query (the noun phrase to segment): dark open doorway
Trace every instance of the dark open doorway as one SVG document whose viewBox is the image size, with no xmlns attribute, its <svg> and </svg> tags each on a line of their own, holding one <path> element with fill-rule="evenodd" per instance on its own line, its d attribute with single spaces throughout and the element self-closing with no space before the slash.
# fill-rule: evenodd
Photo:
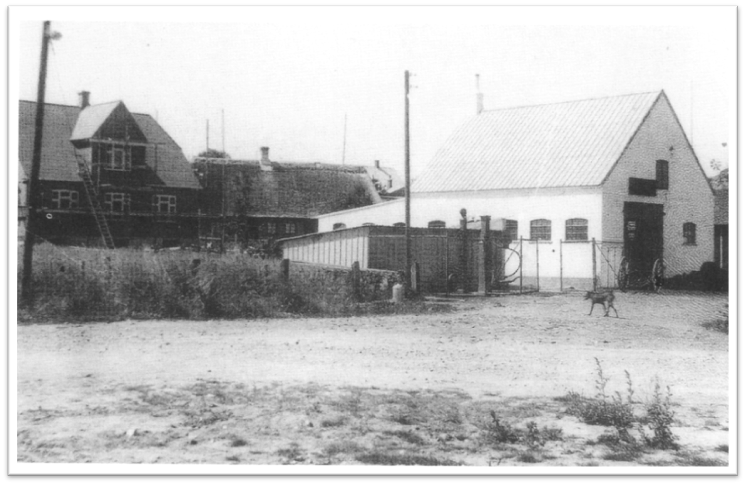
<svg viewBox="0 0 746 485">
<path fill-rule="evenodd" d="M 649 271 L 653 266 L 656 260 L 663 258 L 663 222 L 664 218 L 663 205 L 657 204 L 630 202 L 624 202 L 624 255 L 628 260 L 633 271 Z"/>
</svg>

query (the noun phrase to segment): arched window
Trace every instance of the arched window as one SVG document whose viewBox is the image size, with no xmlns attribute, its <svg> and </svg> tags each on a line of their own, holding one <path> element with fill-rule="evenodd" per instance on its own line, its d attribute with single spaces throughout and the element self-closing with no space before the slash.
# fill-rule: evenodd
<svg viewBox="0 0 746 485">
<path fill-rule="evenodd" d="M 665 160 L 656 160 L 656 188 L 662 190 L 669 190 L 669 162 Z"/>
<path fill-rule="evenodd" d="M 530 238 L 533 240 L 551 240 L 551 221 L 546 219 L 539 219 L 530 221 Z"/>
<path fill-rule="evenodd" d="M 444 221 L 440 220 L 433 220 L 428 223 L 428 228 L 444 228 L 446 227 L 446 223 Z"/>
<path fill-rule="evenodd" d="M 684 245 L 696 245 L 696 224 L 694 223 L 688 222 L 683 224 L 683 229 Z"/>
<path fill-rule="evenodd" d="M 347 228 L 345 227 L 347 226 L 343 223 L 337 223 L 333 224 L 333 230 L 338 230 Z"/>
<path fill-rule="evenodd" d="M 574 218 L 566 220 L 566 241 L 588 241 L 588 223 L 587 219 Z"/>
</svg>

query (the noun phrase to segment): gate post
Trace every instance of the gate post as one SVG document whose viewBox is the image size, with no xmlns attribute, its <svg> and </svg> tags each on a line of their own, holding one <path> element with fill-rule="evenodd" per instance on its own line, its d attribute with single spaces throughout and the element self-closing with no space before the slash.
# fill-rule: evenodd
<svg viewBox="0 0 746 485">
<path fill-rule="evenodd" d="M 281 274 L 283 281 L 287 282 L 289 279 L 289 274 L 290 260 L 288 259 L 283 259 L 281 262 Z"/>
<path fill-rule="evenodd" d="M 361 276 L 360 271 L 360 266 L 358 261 L 354 261 L 352 265 L 351 275 L 351 279 L 352 295 L 355 302 L 360 301 L 360 280 Z"/>
<path fill-rule="evenodd" d="M 593 260 L 592 264 L 593 276 L 592 274 L 593 280 L 593 292 L 597 291 L 597 286 L 596 277 L 597 271 L 596 264 L 597 266 L 596 257 L 596 247 L 595 238 L 592 238 L 592 256 Z"/>
<path fill-rule="evenodd" d="M 559 241 L 559 247 L 560 251 L 559 255 L 560 261 L 560 288 L 561 294 L 563 291 L 563 255 L 562 251 L 563 247 L 563 241 L 561 238 Z"/>
<path fill-rule="evenodd" d="M 483 295 L 487 295 L 489 291 L 488 284 L 488 272 L 490 256 L 490 242 L 489 238 L 490 224 L 490 216 L 481 216 L 481 232 L 479 241 L 478 268 L 478 292 Z"/>
</svg>

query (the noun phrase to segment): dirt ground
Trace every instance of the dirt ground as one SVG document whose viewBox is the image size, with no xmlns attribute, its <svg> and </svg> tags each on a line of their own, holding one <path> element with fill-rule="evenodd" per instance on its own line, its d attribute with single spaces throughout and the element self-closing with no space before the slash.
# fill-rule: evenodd
<svg viewBox="0 0 746 485">
<path fill-rule="evenodd" d="M 727 464 L 729 436 L 729 336 L 701 327 L 728 303 L 725 295 L 672 293 L 668 294 L 617 293 L 618 318 L 605 318 L 597 305 L 593 316 L 587 316 L 590 304 L 577 294 L 452 299 L 453 312 L 350 318 L 294 318 L 246 321 L 130 321 L 88 324 L 23 325 L 17 328 L 17 442 L 19 462 L 295 464 L 428 464 L 568 466 Z M 675 420 L 673 430 L 681 447 L 678 451 L 647 451 L 627 460 L 613 457 L 596 439 L 609 429 L 585 424 L 564 413 L 561 398 L 571 390 L 590 397 L 596 394 L 597 367 L 594 358 L 600 359 L 609 395 L 618 390 L 626 397 L 625 370 L 629 372 L 639 404 L 650 401 L 656 381 L 671 390 Z M 529 421 L 561 430 L 562 439 L 528 447 L 492 445 L 484 439 L 490 409 L 518 430 Z"/>
</svg>

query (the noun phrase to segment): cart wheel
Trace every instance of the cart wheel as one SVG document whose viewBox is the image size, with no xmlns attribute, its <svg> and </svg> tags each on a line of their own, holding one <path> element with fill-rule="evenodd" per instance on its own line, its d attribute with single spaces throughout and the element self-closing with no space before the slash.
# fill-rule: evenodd
<svg viewBox="0 0 746 485">
<path fill-rule="evenodd" d="M 652 275 L 653 288 L 656 293 L 658 293 L 663 285 L 664 271 L 664 263 L 662 259 L 657 259 L 654 263 L 652 271 Z"/>
<path fill-rule="evenodd" d="M 617 281 L 619 289 L 623 292 L 626 292 L 629 282 L 629 263 L 627 259 L 623 258 L 620 264 L 619 270 L 617 276 Z"/>
</svg>

